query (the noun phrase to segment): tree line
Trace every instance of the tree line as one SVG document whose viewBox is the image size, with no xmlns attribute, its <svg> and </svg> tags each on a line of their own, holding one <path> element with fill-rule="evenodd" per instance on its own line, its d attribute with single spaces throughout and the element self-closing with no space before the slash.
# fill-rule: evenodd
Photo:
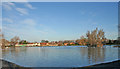
<svg viewBox="0 0 120 69">
<path fill-rule="evenodd" d="M 76 40 L 75 43 L 75 45 L 86 45 L 90 47 L 92 46 L 99 47 L 100 47 L 106 44 L 120 44 L 120 41 L 116 40 L 112 41 L 113 40 L 109 40 L 105 38 L 105 31 L 104 33 L 103 29 L 98 30 L 98 28 L 94 29 L 96 30 L 88 31 L 86 34 L 86 38 L 83 36 L 81 36 L 81 38 Z M 15 46 L 16 43 L 23 44 L 25 44 L 30 43 L 25 40 L 21 40 L 20 42 L 20 38 L 17 36 L 16 36 L 10 39 L 12 40 L 9 41 L 5 39 L 3 34 L 2 33 L 0 29 L 0 43 L 2 46 L 3 49 L 7 44 L 10 44 L 11 46 Z M 67 40 L 69 41 L 59 42 L 62 43 L 68 43 L 72 41 Z M 43 42 L 47 42 L 47 43 L 50 41 L 44 40 L 40 41 Z"/>
</svg>

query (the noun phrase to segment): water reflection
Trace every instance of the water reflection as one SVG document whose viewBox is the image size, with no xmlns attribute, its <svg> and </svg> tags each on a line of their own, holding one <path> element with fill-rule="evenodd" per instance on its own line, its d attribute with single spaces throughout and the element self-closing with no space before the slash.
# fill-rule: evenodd
<svg viewBox="0 0 120 69">
<path fill-rule="evenodd" d="M 23 52 L 26 53 L 27 49 L 27 47 L 21 47 L 23 48 L 19 47 L 10 47 L 12 48 L 8 48 L 4 50 L 2 50 L 3 55 L 5 55 L 5 53 L 9 53 L 13 54 L 18 55 L 18 54 Z"/>
<path fill-rule="evenodd" d="M 27 67 L 27 66 L 30 67 L 75 67 L 86 66 L 90 64 L 92 64 L 104 62 L 113 60 L 118 59 L 118 50 L 117 48 L 109 47 L 89 47 L 73 46 L 75 47 L 67 46 L 69 47 L 64 46 L 62 47 L 23 47 L 9 48 L 5 50 L 3 50 L 3 58 L 7 60 L 11 61 L 19 65 Z"/>
<path fill-rule="evenodd" d="M 89 47 L 88 50 L 88 56 L 89 64 L 93 63 L 102 62 L 104 61 L 105 53 L 105 48 L 95 47 L 97 48 L 91 47 Z"/>
<path fill-rule="evenodd" d="M 26 53 L 27 49 L 26 47 L 18 48 L 20 47 L 10 47 L 12 48 L 8 48 L 4 50 L 2 50 L 2 56 L 4 59 L 4 56 L 8 56 L 6 57 L 7 59 L 11 58 L 15 60 L 16 61 L 21 57 L 23 57 L 23 60 L 25 55 L 26 57 Z M 17 57 L 17 58 L 16 59 L 16 57 Z M 19 57 L 19 58 L 18 59 L 18 57 Z"/>
</svg>

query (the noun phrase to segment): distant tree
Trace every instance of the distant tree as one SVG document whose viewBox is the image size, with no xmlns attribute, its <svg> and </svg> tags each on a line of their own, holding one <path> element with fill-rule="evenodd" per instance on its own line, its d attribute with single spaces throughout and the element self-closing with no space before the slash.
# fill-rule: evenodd
<svg viewBox="0 0 120 69">
<path fill-rule="evenodd" d="M 41 43 L 48 43 L 50 41 L 46 40 L 41 40 Z"/>
<path fill-rule="evenodd" d="M 70 43 L 72 41 L 68 40 L 64 40 L 63 43 Z"/>
<path fill-rule="evenodd" d="M 41 43 L 44 43 L 45 41 L 46 40 L 41 40 Z"/>
<path fill-rule="evenodd" d="M 21 44 L 26 44 L 29 43 L 25 40 L 22 40 L 18 43 Z"/>
<path fill-rule="evenodd" d="M 78 38 L 75 42 L 76 45 L 86 45 L 87 41 L 87 39 L 83 36 L 81 36 L 79 40 Z"/>
<path fill-rule="evenodd" d="M 75 42 L 77 43 L 75 44 L 79 44 L 80 40 L 81 39 L 77 39 Z"/>
<path fill-rule="evenodd" d="M 99 46 L 97 47 L 102 46 L 103 46 L 103 45 L 102 41 L 103 43 L 105 39 L 103 30 L 102 29 L 98 30 L 96 27 L 96 29 L 90 32 L 89 30 L 86 35 L 88 40 L 88 46 Z"/>
<path fill-rule="evenodd" d="M 83 37 L 85 36 L 81 36 L 80 40 L 81 44 L 82 45 L 86 45 L 86 38 Z"/>
<path fill-rule="evenodd" d="M 2 42 L 2 46 L 4 46 L 4 47 L 9 45 L 9 41 L 3 38 L 2 40 L 1 38 Z"/>
<path fill-rule="evenodd" d="M 0 30 L 0 45 L 2 49 L 5 48 L 5 41 L 3 40 L 4 38 L 4 36 L 1 29 Z"/>
<path fill-rule="evenodd" d="M 0 28 L 0 37 L 1 39 L 3 35 Z"/>
<path fill-rule="evenodd" d="M 17 44 L 20 39 L 18 36 L 16 36 L 12 38 L 11 41 L 11 45 L 14 46 L 15 46 L 16 42 Z"/>
<path fill-rule="evenodd" d="M 47 40 L 44 42 L 48 43 L 50 41 Z"/>
</svg>

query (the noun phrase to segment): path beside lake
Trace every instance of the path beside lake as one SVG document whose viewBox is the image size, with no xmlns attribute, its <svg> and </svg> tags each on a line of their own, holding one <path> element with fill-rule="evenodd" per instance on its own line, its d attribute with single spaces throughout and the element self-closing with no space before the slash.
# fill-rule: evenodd
<svg viewBox="0 0 120 69">
<path fill-rule="evenodd" d="M 82 68 L 109 68 L 116 69 L 120 69 L 120 60 L 115 61 L 106 63 L 104 63 L 99 64 L 88 66 Z"/>
<path fill-rule="evenodd" d="M 0 59 L 0 62 L 2 62 L 2 69 L 30 69 L 32 68 L 24 67 L 20 66 L 14 63 L 3 60 Z"/>
<path fill-rule="evenodd" d="M 110 68 L 119 69 L 120 67 L 120 60 L 116 61 L 115 61 L 107 63 L 98 64 L 84 67 L 77 67 L 72 69 L 78 69 L 85 68 L 85 69 L 88 68 L 98 68 L 96 69 L 101 68 Z M 0 62 L 2 62 L 2 69 L 7 69 L 5 68 L 10 69 L 36 69 L 36 68 L 24 67 L 18 65 L 14 63 L 3 60 L 0 59 Z M 70 69 L 72 68 L 64 68 L 66 69 Z M 52 69 L 54 68 L 55 69 L 57 67 L 53 67 Z M 50 69 L 51 69 L 51 68 L 47 68 Z M 60 69 L 62 69 L 61 67 Z M 43 68 L 44 68 L 44 67 L 43 66 Z M 37 69 L 38 69 L 39 68 L 37 68 Z"/>
</svg>

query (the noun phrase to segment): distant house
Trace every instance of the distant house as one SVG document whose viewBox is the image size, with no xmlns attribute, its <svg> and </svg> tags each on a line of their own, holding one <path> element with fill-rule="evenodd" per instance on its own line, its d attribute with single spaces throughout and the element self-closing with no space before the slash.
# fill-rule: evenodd
<svg viewBox="0 0 120 69">
<path fill-rule="evenodd" d="M 58 46 L 58 43 L 56 42 L 51 41 L 53 42 L 49 42 L 49 46 Z"/>
<path fill-rule="evenodd" d="M 42 44 L 38 43 L 34 43 L 34 46 L 40 46 Z"/>
<path fill-rule="evenodd" d="M 47 46 L 47 43 L 40 43 L 40 46 Z"/>
<path fill-rule="evenodd" d="M 64 43 L 65 46 L 69 45 L 67 44 L 69 43 Z"/>
<path fill-rule="evenodd" d="M 70 45 L 74 45 L 75 43 L 74 42 L 70 42 Z"/>
<path fill-rule="evenodd" d="M 77 44 L 82 45 L 82 43 L 80 42 Z"/>
<path fill-rule="evenodd" d="M 27 46 L 34 46 L 34 43 L 28 43 Z"/>
<path fill-rule="evenodd" d="M 58 46 L 58 44 L 56 43 L 49 43 L 49 46 Z"/>
<path fill-rule="evenodd" d="M 36 44 L 39 46 L 41 46 L 41 44 L 39 43 Z"/>
<path fill-rule="evenodd" d="M 40 46 L 40 43 L 34 43 L 22 44 L 17 43 L 15 46 Z"/>
<path fill-rule="evenodd" d="M 17 43 L 15 46 L 19 46 L 21 45 Z"/>
</svg>

